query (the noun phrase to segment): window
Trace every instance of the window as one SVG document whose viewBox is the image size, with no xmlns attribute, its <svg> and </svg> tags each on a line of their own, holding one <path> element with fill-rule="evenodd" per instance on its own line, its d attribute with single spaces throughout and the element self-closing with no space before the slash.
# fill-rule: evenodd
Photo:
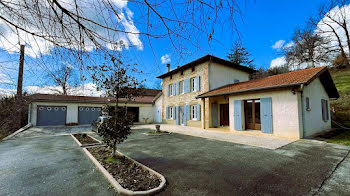
<svg viewBox="0 0 350 196">
<path fill-rule="evenodd" d="M 180 81 L 179 84 L 179 94 L 183 94 L 184 92 L 184 81 Z"/>
<path fill-rule="evenodd" d="M 309 97 L 306 97 L 306 103 L 305 101 L 306 110 L 308 111 L 312 110 L 310 108 L 310 102 Z"/>
<path fill-rule="evenodd" d="M 234 79 L 234 83 L 239 83 L 239 80 L 238 79 Z"/>
<path fill-rule="evenodd" d="M 173 112 L 173 107 L 169 107 L 169 111 L 168 109 L 169 113 L 169 117 L 170 119 L 174 119 Z"/>
<path fill-rule="evenodd" d="M 181 75 L 183 75 L 183 71 L 181 71 Z"/>
<path fill-rule="evenodd" d="M 195 91 L 195 77 L 194 77 L 190 79 L 190 91 L 193 92 Z"/>
<path fill-rule="evenodd" d="M 169 84 L 169 95 L 172 96 L 174 95 L 173 84 Z"/>
<path fill-rule="evenodd" d="M 191 105 L 190 112 L 191 121 L 192 120 L 197 120 L 197 105 Z"/>
<path fill-rule="evenodd" d="M 192 67 L 192 72 L 196 71 L 195 70 L 195 67 Z"/>
<path fill-rule="evenodd" d="M 323 122 L 324 121 L 328 121 L 329 119 L 328 103 L 328 101 L 323 99 L 321 99 L 322 115 Z"/>
<path fill-rule="evenodd" d="M 170 75 L 170 79 L 172 79 L 172 75 Z"/>
</svg>

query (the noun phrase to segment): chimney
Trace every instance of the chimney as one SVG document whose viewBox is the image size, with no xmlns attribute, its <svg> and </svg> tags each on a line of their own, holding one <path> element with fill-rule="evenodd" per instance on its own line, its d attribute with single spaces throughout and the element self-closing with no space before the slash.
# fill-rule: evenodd
<svg viewBox="0 0 350 196">
<path fill-rule="evenodd" d="M 170 72 L 170 64 L 167 64 L 167 72 Z"/>
</svg>

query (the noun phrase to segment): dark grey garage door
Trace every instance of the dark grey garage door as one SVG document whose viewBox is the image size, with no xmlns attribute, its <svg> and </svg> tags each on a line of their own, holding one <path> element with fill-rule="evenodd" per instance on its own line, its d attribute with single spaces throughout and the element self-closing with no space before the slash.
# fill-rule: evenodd
<svg viewBox="0 0 350 196">
<path fill-rule="evenodd" d="M 67 108 L 64 106 L 38 106 L 37 111 L 37 124 L 38 126 L 53 125 L 65 125 L 66 120 L 66 116 Z"/>
<path fill-rule="evenodd" d="M 101 112 L 101 107 L 79 107 L 78 110 L 79 110 L 78 115 L 78 120 L 79 124 L 90 124 L 94 121 L 100 116 Z"/>
</svg>

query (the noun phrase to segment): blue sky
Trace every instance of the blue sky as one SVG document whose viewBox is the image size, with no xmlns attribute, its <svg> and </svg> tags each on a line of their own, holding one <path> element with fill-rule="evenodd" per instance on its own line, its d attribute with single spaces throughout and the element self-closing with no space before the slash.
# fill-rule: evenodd
<svg viewBox="0 0 350 196">
<path fill-rule="evenodd" d="M 322 1 L 316 0 L 309 1 L 303 0 L 266 0 L 262 1 L 254 0 L 241 0 L 240 7 L 242 13 L 241 17 L 236 16 L 235 21 L 237 24 L 238 33 L 229 28 L 233 27 L 227 26 L 216 25 L 214 37 L 217 41 L 211 41 L 209 46 L 206 39 L 201 40 L 198 44 L 201 48 L 200 50 L 196 49 L 192 49 L 190 54 L 182 55 L 176 52 L 168 39 L 152 39 L 153 51 L 145 38 L 141 37 L 143 45 L 143 51 L 134 47 L 123 51 L 127 63 L 138 63 L 137 67 L 145 73 L 137 76 L 141 79 L 146 79 L 145 85 L 148 87 L 154 87 L 160 80 L 155 78 L 166 71 L 166 65 L 161 63 L 160 58 L 164 55 L 168 54 L 171 60 L 170 65 L 174 68 L 190 62 L 207 54 L 211 54 L 225 59 L 235 39 L 240 38 L 243 44 L 251 54 L 254 61 L 254 65 L 258 68 L 268 68 L 272 60 L 281 56 L 277 50 L 271 47 L 279 40 L 285 40 L 287 43 L 296 27 L 304 25 L 305 21 L 311 16 L 316 13 L 319 6 Z M 41 71 L 36 71 L 32 69 L 25 71 L 24 86 L 33 85 L 44 85 L 43 81 L 47 80 L 47 74 Z M 4 54 L 3 50 L 0 54 L 0 62 L 10 57 L 15 60 L 19 58 L 17 54 L 10 55 Z M 138 17 L 135 12 L 134 20 L 136 27 L 142 30 L 136 22 Z M 131 2 L 128 6 L 130 10 L 136 9 Z M 12 88 L 14 87 L 5 86 L 0 84 L 0 88 Z M 12 65 L 17 66 L 17 61 Z M 12 77 L 16 80 L 16 74 Z"/>
<path fill-rule="evenodd" d="M 257 68 L 261 67 L 268 68 L 272 60 L 282 55 L 279 52 L 271 47 L 279 40 L 289 41 L 295 28 L 299 26 L 303 26 L 306 20 L 311 16 L 317 12 L 319 6 L 322 1 L 315 0 L 311 1 L 299 0 L 279 0 L 251 1 L 249 0 L 240 6 L 242 13 L 242 20 L 239 18 L 236 19 L 240 37 L 244 45 L 251 54 Z M 148 80 L 147 85 L 152 86 L 155 79 L 150 79 L 166 71 L 166 66 L 160 62 L 161 55 L 169 54 L 171 59 L 170 63 L 173 69 L 178 65 L 182 65 L 196 59 L 209 53 L 218 57 L 225 58 L 232 45 L 234 40 L 238 38 L 237 33 L 230 34 L 224 28 L 221 32 L 219 27 L 215 37 L 220 40 L 220 44 L 215 41 L 211 42 L 211 48 L 208 47 L 207 40 L 204 40 L 200 43 L 203 48 L 203 51 L 194 50 L 192 55 L 182 56 L 174 53 L 169 43 L 164 43 L 164 40 L 158 42 L 154 40 L 153 45 L 158 59 L 155 59 L 147 43 L 143 51 L 128 51 L 132 55 L 137 52 L 136 59 L 139 67 L 143 69 L 147 75 Z"/>
</svg>

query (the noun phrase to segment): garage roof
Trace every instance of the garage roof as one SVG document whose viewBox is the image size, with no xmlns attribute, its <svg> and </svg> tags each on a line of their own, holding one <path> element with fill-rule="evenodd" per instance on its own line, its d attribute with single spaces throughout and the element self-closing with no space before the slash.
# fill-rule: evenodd
<svg viewBox="0 0 350 196">
<path fill-rule="evenodd" d="M 111 97 L 104 97 L 82 96 L 61 95 L 47 94 L 34 94 L 27 97 L 31 100 L 29 101 L 46 102 L 59 102 L 80 103 L 112 103 L 116 101 L 115 98 Z M 123 103 L 127 102 L 132 103 L 153 104 L 154 102 L 155 97 L 161 92 L 161 90 L 149 89 L 145 89 L 145 94 L 144 96 L 136 97 L 132 100 L 128 100 L 124 98 L 120 98 L 119 102 Z"/>
<path fill-rule="evenodd" d="M 271 76 L 264 78 L 231 84 L 220 87 L 207 92 L 200 95 L 197 98 L 215 97 L 216 96 L 233 94 L 251 92 L 255 91 L 273 89 L 299 86 L 302 84 L 307 85 L 319 76 L 321 82 L 324 87 L 330 98 L 339 98 L 339 95 L 327 67 L 315 67 L 317 68 L 312 68 Z"/>
</svg>

